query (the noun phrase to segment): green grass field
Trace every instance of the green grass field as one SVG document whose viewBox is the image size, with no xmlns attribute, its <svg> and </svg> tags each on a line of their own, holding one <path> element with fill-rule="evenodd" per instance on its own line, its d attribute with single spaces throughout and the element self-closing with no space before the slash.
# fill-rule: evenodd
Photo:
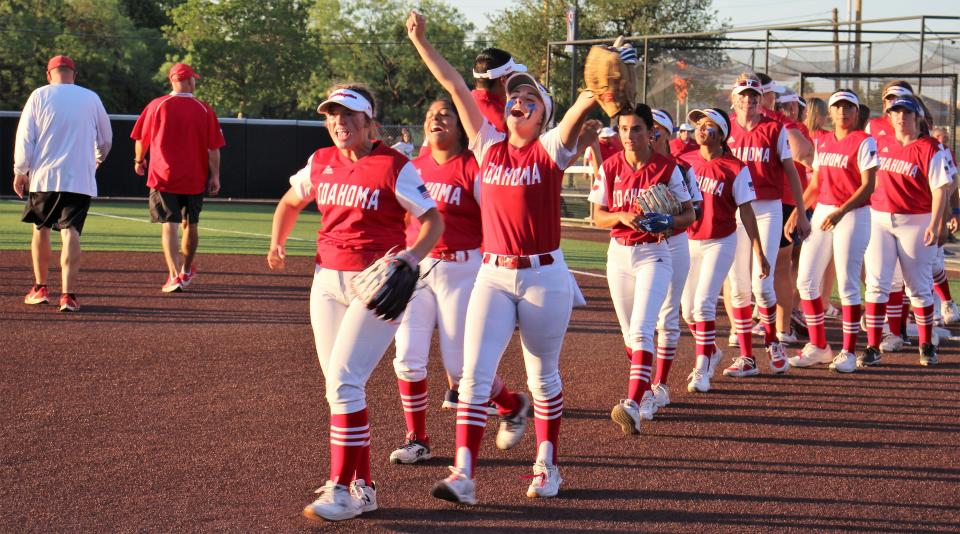
<svg viewBox="0 0 960 534">
<path fill-rule="evenodd" d="M 203 208 L 200 225 L 201 253 L 265 255 L 268 248 L 274 206 L 270 205 L 207 202 Z M 150 223 L 146 200 L 138 202 L 98 201 L 94 200 L 85 224 L 82 239 L 83 250 L 95 251 L 160 252 L 159 227 Z M 21 222 L 23 202 L 0 199 L 0 250 L 29 250 L 31 234 L 30 226 Z M 561 244 L 570 267 L 576 269 L 604 269 L 607 243 L 576 240 L 563 240 Z M 315 254 L 316 231 L 320 225 L 320 215 L 312 208 L 301 213 L 299 220 L 287 243 L 287 250 L 289 255 L 310 256 Z M 59 235 L 52 237 L 54 248 L 59 248 Z"/>
</svg>

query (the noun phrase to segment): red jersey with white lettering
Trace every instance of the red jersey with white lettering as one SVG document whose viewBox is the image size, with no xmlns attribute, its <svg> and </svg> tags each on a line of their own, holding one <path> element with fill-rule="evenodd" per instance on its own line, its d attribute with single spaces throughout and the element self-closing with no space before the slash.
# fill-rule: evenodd
<svg viewBox="0 0 960 534">
<path fill-rule="evenodd" d="M 818 180 L 818 203 L 833 206 L 839 206 L 847 202 L 862 183 L 861 172 L 877 167 L 879 163 L 875 139 L 861 130 L 850 132 L 843 140 L 838 140 L 835 134 L 823 135 L 817 141 L 813 164 Z M 869 199 L 864 205 L 869 205 Z"/>
<path fill-rule="evenodd" d="M 572 162 L 575 152 L 562 145 L 559 129 L 554 128 L 522 148 L 512 147 L 506 140 L 506 135 L 498 130 L 486 120 L 469 147 L 481 162 L 480 169 L 481 214 L 483 233 L 483 251 L 503 255 L 536 255 L 558 250 L 560 242 L 560 194 L 564 170 Z"/>
<path fill-rule="evenodd" d="M 142 112 L 135 124 L 130 137 L 141 142 L 144 156 L 150 155 L 147 186 L 161 192 L 192 195 L 202 194 L 206 189 L 209 170 L 209 151 L 221 148 L 225 143 L 216 114 L 210 106 L 189 93 L 174 93 L 153 99 Z"/>
<path fill-rule="evenodd" d="M 375 141 L 371 152 L 354 162 L 335 147 L 320 148 L 313 154 L 304 168 L 290 178 L 290 185 L 300 199 L 315 199 L 324 226 L 318 231 L 316 264 L 324 268 L 345 271 L 360 271 L 392 248 L 402 249 L 405 244 L 404 212 L 408 212 L 414 217 L 419 217 L 436 205 L 430 196 L 419 175 L 406 156 L 386 146 L 380 141 Z"/>
<path fill-rule="evenodd" d="M 783 192 L 781 198 L 782 204 L 793 206 L 797 206 L 787 178 L 786 173 L 784 173 L 784 179 Z M 809 182 L 807 167 L 795 159 L 794 164 L 797 171 L 801 186 L 801 190 L 805 190 Z M 803 123 L 793 121 L 786 127 L 799 131 L 809 143 L 816 144 L 811 137 L 807 128 Z"/>
<path fill-rule="evenodd" d="M 451 252 L 476 249 L 482 245 L 482 230 L 479 202 L 478 173 L 479 167 L 472 152 L 464 150 L 442 164 L 438 164 L 430 154 L 416 158 L 412 163 L 419 173 L 427 190 L 436 203 L 439 212 L 443 217 L 445 231 L 434 248 L 434 252 Z M 406 229 L 406 241 L 408 246 L 412 246 L 418 237 L 421 225 L 418 219 L 413 218 Z"/>
<path fill-rule="evenodd" d="M 748 167 L 729 153 L 708 161 L 698 151 L 684 158 L 691 166 L 687 175 L 698 184 L 698 188 L 703 198 L 701 206 L 703 216 L 686 230 L 690 239 L 702 240 L 723 238 L 735 232 L 737 225 L 736 213 L 740 205 L 755 200 L 756 196 Z"/>
<path fill-rule="evenodd" d="M 690 152 L 699 150 L 699 146 L 691 135 L 687 143 L 678 138 L 670 140 L 669 147 L 672 157 L 679 158 Z"/>
<path fill-rule="evenodd" d="M 648 161 L 639 168 L 635 170 L 626 159 L 624 151 L 606 160 L 600 170 L 588 198 L 590 202 L 597 204 L 612 213 L 621 212 L 632 212 L 634 200 L 643 191 L 658 183 L 667 185 L 680 202 L 690 201 L 691 198 L 680 169 L 672 157 L 654 152 Z M 660 239 L 658 235 L 635 230 L 621 223 L 617 223 L 610 231 L 611 237 L 623 239 L 632 244 L 637 243 L 656 242 Z"/>
<path fill-rule="evenodd" d="M 876 139 L 879 140 L 881 136 L 895 136 L 895 132 L 891 124 L 885 115 L 884 116 L 870 119 L 865 127 L 865 131 Z"/>
<path fill-rule="evenodd" d="M 876 188 L 871 198 L 872 209 L 887 213 L 908 214 L 930 213 L 932 209 L 932 191 L 950 183 L 955 172 L 949 163 L 947 154 L 939 148 L 939 143 L 931 137 L 925 136 L 903 146 L 896 139 L 895 135 L 885 135 L 878 140 L 880 164 L 877 173 Z"/>
<path fill-rule="evenodd" d="M 784 185 L 786 179 L 782 160 L 793 158 L 787 139 L 787 129 L 779 122 L 763 115 L 756 126 L 750 130 L 743 129 L 736 120 L 731 121 L 731 131 L 727 143 L 736 158 L 745 163 L 750 171 L 758 200 L 778 200 L 782 198 Z"/>
</svg>

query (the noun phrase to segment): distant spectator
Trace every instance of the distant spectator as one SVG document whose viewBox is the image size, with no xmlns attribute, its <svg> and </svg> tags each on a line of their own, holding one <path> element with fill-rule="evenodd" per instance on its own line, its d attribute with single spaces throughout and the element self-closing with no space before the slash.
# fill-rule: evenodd
<svg viewBox="0 0 960 534">
<path fill-rule="evenodd" d="M 396 150 L 404 155 L 409 159 L 413 157 L 414 146 L 411 142 L 412 138 L 408 128 L 402 128 L 401 133 L 401 140 L 390 147 L 395 150 Z"/>
<path fill-rule="evenodd" d="M 683 123 L 679 126 L 678 133 L 678 137 L 671 140 L 669 144 L 671 155 L 676 158 L 682 155 L 699 149 L 699 145 L 696 142 L 692 134 L 694 127 L 687 123 Z"/>
</svg>

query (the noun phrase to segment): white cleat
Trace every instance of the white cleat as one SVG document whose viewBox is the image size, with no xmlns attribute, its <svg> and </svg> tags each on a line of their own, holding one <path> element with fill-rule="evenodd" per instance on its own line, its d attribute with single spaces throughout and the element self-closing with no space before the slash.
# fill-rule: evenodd
<svg viewBox="0 0 960 534">
<path fill-rule="evenodd" d="M 831 371 L 843 373 L 853 373 L 857 368 L 857 359 L 856 355 L 847 351 L 842 351 L 836 355 L 829 367 Z"/>
<path fill-rule="evenodd" d="M 655 384 L 652 389 L 654 395 L 654 399 L 658 408 L 663 408 L 670 404 L 670 400 L 669 389 L 666 384 Z"/>
<path fill-rule="evenodd" d="M 778 341 L 779 342 L 773 342 L 768 346 L 766 350 L 769 356 L 769 363 L 772 374 L 782 374 L 789 371 L 790 365 L 785 350 L 784 345 Z"/>
<path fill-rule="evenodd" d="M 361 507 L 361 513 L 371 512 L 377 510 L 378 506 L 377 502 L 376 485 L 373 481 L 368 485 L 362 480 L 357 479 L 352 482 L 350 488 L 351 493 L 354 499 L 358 501 Z"/>
<path fill-rule="evenodd" d="M 714 354 L 710 356 L 709 363 L 709 375 L 711 379 L 714 375 L 717 367 L 722 360 L 723 354 L 719 347 L 715 345 L 715 350 Z"/>
<path fill-rule="evenodd" d="M 807 368 L 815 365 L 832 363 L 833 359 L 833 354 L 830 347 L 820 348 L 811 343 L 807 343 L 798 355 L 789 358 L 789 364 L 793 367 Z"/>
<path fill-rule="evenodd" d="M 363 504 L 354 497 L 347 486 L 336 484 L 332 481 L 328 481 L 324 486 L 315 491 L 320 496 L 303 510 L 303 515 L 307 518 L 313 520 L 324 519 L 330 521 L 338 521 L 350 519 L 356 517 L 362 513 Z"/>
<path fill-rule="evenodd" d="M 431 459 L 432 455 L 430 447 L 426 444 L 417 440 L 408 440 L 405 444 L 392 452 L 389 457 L 390 463 L 397 464 L 413 464 L 421 461 L 425 461 Z"/>
<path fill-rule="evenodd" d="M 523 393 L 517 393 L 519 401 L 519 407 L 515 413 L 501 418 L 501 420 L 496 438 L 496 445 L 499 449 L 504 450 L 510 449 L 520 442 L 526 430 L 528 414 L 530 403 L 529 397 Z"/>
<path fill-rule="evenodd" d="M 624 434 L 639 434 L 642 420 L 637 403 L 631 399 L 623 399 L 611 410 L 611 419 L 620 425 L 621 429 Z"/>
<path fill-rule="evenodd" d="M 954 301 L 950 300 L 951 301 L 942 301 L 940 306 L 941 310 L 941 316 L 944 324 L 949 325 L 960 321 L 960 308 Z"/>
<path fill-rule="evenodd" d="M 643 395 L 639 404 L 638 412 L 643 420 L 652 420 L 654 415 L 658 409 L 654 394 L 651 390 L 647 390 Z"/>
<path fill-rule="evenodd" d="M 556 465 L 548 464 L 539 459 L 533 466 L 533 475 L 531 483 L 528 487 L 526 495 L 531 498 L 547 498 L 554 497 L 558 494 L 559 488 L 563 481 Z"/>
<path fill-rule="evenodd" d="M 689 381 L 687 389 L 689 393 L 707 393 L 710 389 L 710 376 L 709 372 L 698 368 L 695 368 L 688 377 Z"/>
<path fill-rule="evenodd" d="M 753 336 L 761 336 L 759 337 L 765 336 L 766 331 L 763 323 L 758 322 L 758 323 L 754 325 L 751 331 Z"/>
<path fill-rule="evenodd" d="M 728 347 L 735 347 L 733 348 L 739 347 L 739 340 L 736 333 L 735 332 L 731 332 L 728 337 Z"/>
<path fill-rule="evenodd" d="M 753 358 L 740 355 L 732 363 L 732 364 L 723 371 L 723 375 L 735 378 L 745 377 L 758 375 L 759 371 Z"/>
<path fill-rule="evenodd" d="M 885 333 L 880 344 L 880 349 L 881 353 L 889 353 L 901 351 L 905 341 L 898 335 L 891 333 Z"/>
<path fill-rule="evenodd" d="M 800 341 L 795 331 L 785 333 L 781 332 L 777 333 L 778 340 L 785 345 L 793 345 L 799 343 Z"/>
<path fill-rule="evenodd" d="M 451 475 L 446 478 L 435 485 L 432 491 L 432 495 L 437 498 L 455 503 L 468 504 L 476 504 L 475 485 L 474 481 L 466 475 L 463 471 L 456 467 L 450 466 Z"/>
</svg>

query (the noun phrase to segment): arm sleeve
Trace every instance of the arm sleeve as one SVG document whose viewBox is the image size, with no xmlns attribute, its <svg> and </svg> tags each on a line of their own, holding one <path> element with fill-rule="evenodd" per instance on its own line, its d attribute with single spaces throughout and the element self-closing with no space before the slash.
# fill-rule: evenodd
<svg viewBox="0 0 960 534">
<path fill-rule="evenodd" d="M 956 172 L 951 165 L 948 157 L 944 151 L 940 150 L 935 152 L 928 164 L 927 174 L 931 191 L 952 183 L 953 175 Z"/>
<path fill-rule="evenodd" d="M 490 122 L 485 120 L 484 123 L 478 131 L 476 136 L 471 140 L 469 148 L 473 153 L 478 163 L 482 164 L 486 151 L 495 144 L 500 142 L 506 139 L 506 134 L 498 131 Z"/>
<path fill-rule="evenodd" d="M 95 156 L 98 163 L 103 162 L 109 153 L 112 147 L 112 130 L 109 118 L 100 98 L 96 98 L 96 152 Z"/>
<path fill-rule="evenodd" d="M 777 145 L 777 151 L 779 155 L 779 159 L 781 160 L 791 159 L 793 156 L 789 144 L 788 128 L 783 125 L 780 129 Z"/>
<path fill-rule="evenodd" d="M 695 202 L 702 202 L 703 200 L 702 192 L 700 190 L 692 167 L 687 169 L 686 177 L 686 183 L 690 192 L 691 196 L 691 200 Z"/>
<path fill-rule="evenodd" d="M 565 169 L 570 166 L 577 152 L 577 145 L 575 144 L 573 148 L 569 150 L 563 146 L 560 136 L 559 128 L 554 128 L 549 131 L 541 135 L 539 139 L 542 146 L 549 156 L 557 165 L 561 169 Z"/>
<path fill-rule="evenodd" d="M 295 193 L 299 199 L 304 200 L 308 199 L 312 200 L 316 198 L 317 193 L 312 183 L 311 177 L 313 157 L 311 156 L 308 160 L 306 166 L 290 177 L 289 181 L 291 188 Z"/>
<path fill-rule="evenodd" d="M 601 166 L 599 172 L 595 178 L 588 197 L 588 202 L 607 208 L 606 193 L 606 178 L 604 166 Z"/>
<path fill-rule="evenodd" d="M 737 206 L 756 200 L 756 196 L 749 169 L 744 165 L 733 181 L 733 197 Z"/>
<path fill-rule="evenodd" d="M 861 172 L 879 166 L 879 160 L 878 151 L 875 139 L 871 137 L 867 137 L 860 144 L 857 155 L 858 167 Z"/>
<path fill-rule="evenodd" d="M 431 198 L 423 182 L 421 177 L 412 164 L 408 162 L 402 167 L 397 179 L 395 193 L 398 201 L 404 209 L 408 211 L 411 215 L 418 218 L 430 209 L 436 207 L 435 201 Z"/>
<path fill-rule="evenodd" d="M 669 181 L 668 187 L 680 203 L 691 201 L 692 197 L 679 166 L 675 165 Z"/>
<path fill-rule="evenodd" d="M 36 100 L 34 94 L 31 94 L 26 103 L 21 114 L 16 132 L 14 156 L 14 173 L 20 175 L 28 175 L 32 169 L 37 139 L 37 126 L 35 120 L 34 105 Z"/>
</svg>

